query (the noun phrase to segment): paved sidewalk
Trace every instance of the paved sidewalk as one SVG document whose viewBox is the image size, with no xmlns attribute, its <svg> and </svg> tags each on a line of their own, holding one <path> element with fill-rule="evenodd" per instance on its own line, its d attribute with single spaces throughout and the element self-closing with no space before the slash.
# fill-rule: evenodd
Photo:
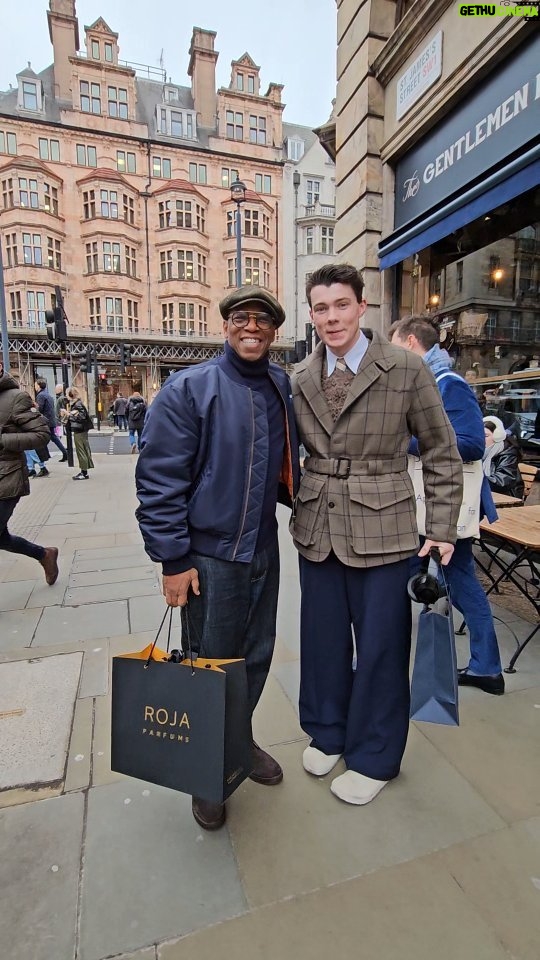
<svg viewBox="0 0 540 960">
<path fill-rule="evenodd" d="M 0 938 L 2 960 L 92 960 L 135 957 L 139 960 L 212 960 L 227 955 L 252 960 L 346 960 L 538 960 L 540 952 L 540 642 L 535 638 L 518 662 L 518 673 L 506 677 L 507 693 L 502 699 L 463 689 L 460 729 L 412 723 L 402 774 L 365 808 L 348 807 L 329 793 L 330 777 L 314 779 L 301 770 L 301 756 L 306 740 L 297 722 L 298 658 L 298 594 L 296 556 L 287 535 L 285 510 L 282 525 L 282 578 L 276 656 L 256 718 L 255 737 L 283 763 L 285 782 L 269 789 L 246 781 L 230 800 L 227 829 L 205 834 L 193 821 L 187 796 L 110 773 L 110 656 L 145 646 L 152 637 L 163 609 L 157 570 L 144 553 L 134 518 L 133 457 L 96 456 L 90 482 L 72 483 L 70 469 L 53 459 L 50 479 L 33 480 L 32 494 L 18 505 L 11 528 L 61 550 L 61 575 L 55 587 L 47 587 L 36 562 L 0 553 Z M 529 625 L 507 610 L 496 610 L 505 623 L 497 625 L 505 662 Z M 466 638 L 458 638 L 460 661 L 466 660 Z"/>
</svg>

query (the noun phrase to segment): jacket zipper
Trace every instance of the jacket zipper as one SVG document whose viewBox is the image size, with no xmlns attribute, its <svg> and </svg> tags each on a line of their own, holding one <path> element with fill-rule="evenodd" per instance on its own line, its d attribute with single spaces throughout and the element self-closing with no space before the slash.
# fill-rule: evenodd
<svg viewBox="0 0 540 960">
<path fill-rule="evenodd" d="M 248 472 L 246 492 L 242 514 L 241 524 L 238 537 L 233 552 L 232 560 L 235 560 L 238 549 L 243 533 L 247 511 L 251 486 L 251 476 L 254 454 L 254 445 L 255 423 L 253 399 L 252 391 L 250 389 L 250 396 L 252 420 L 252 431 L 250 457 Z"/>
</svg>

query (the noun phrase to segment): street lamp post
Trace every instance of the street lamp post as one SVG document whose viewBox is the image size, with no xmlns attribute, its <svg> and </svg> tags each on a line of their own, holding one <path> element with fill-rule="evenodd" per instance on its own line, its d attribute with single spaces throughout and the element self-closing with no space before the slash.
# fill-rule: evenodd
<svg viewBox="0 0 540 960">
<path fill-rule="evenodd" d="M 242 253 L 241 246 L 241 204 L 245 201 L 246 191 L 246 185 L 237 177 L 231 186 L 231 199 L 235 202 L 237 207 L 236 212 L 236 248 L 237 270 L 237 287 L 242 287 L 242 264 L 241 257 Z"/>
</svg>

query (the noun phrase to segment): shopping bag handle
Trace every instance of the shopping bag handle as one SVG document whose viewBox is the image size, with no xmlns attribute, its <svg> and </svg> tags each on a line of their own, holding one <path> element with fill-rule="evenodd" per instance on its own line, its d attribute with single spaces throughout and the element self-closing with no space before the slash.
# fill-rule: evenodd
<svg viewBox="0 0 540 960">
<path fill-rule="evenodd" d="M 449 606 L 449 611 L 451 614 L 452 608 L 451 596 L 448 583 L 444 574 L 444 568 L 441 561 L 441 555 L 439 547 L 433 546 L 429 552 L 429 560 L 427 572 L 438 580 L 440 575 L 445 591 Z"/>
<path fill-rule="evenodd" d="M 167 653 L 169 652 L 172 624 L 172 619 L 173 607 L 168 605 L 162 619 L 157 631 L 156 636 L 152 644 L 148 658 L 144 666 L 145 670 L 148 668 L 152 658 L 153 653 L 167 617 L 168 615 L 169 617 L 167 640 Z"/>
</svg>

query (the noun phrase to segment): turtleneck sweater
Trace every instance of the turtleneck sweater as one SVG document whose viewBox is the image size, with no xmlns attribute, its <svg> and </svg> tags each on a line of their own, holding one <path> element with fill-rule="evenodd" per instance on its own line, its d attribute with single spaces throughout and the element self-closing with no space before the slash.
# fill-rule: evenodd
<svg viewBox="0 0 540 960">
<path fill-rule="evenodd" d="M 286 437 L 285 430 L 285 416 L 281 397 L 269 374 L 269 357 L 254 361 L 247 361 L 240 357 L 227 341 L 225 343 L 225 352 L 218 362 L 228 377 L 250 389 L 256 396 L 257 400 L 265 405 L 268 425 L 268 461 L 260 523 L 256 547 L 256 552 L 263 550 L 274 540 L 277 529 L 276 508 L 279 480 L 282 469 Z M 229 426 L 234 430 L 234 425 Z"/>
</svg>

